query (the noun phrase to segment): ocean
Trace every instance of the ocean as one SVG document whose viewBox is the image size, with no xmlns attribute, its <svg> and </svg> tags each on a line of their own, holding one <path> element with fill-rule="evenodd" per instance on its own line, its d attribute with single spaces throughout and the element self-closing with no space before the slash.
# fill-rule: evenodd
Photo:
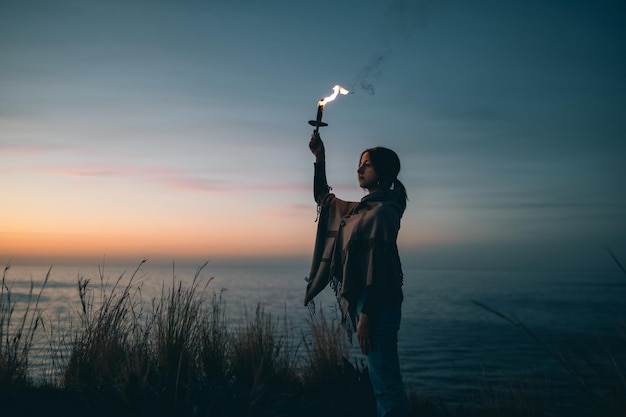
<svg viewBox="0 0 626 417">
<path fill-rule="evenodd" d="M 441 400 L 451 408 L 477 400 L 490 387 L 513 386 L 524 380 L 551 401 L 558 399 L 566 405 L 581 398 L 576 381 L 564 371 L 557 357 L 580 358 L 592 351 L 601 360 L 616 342 L 626 347 L 625 323 L 626 315 L 626 276 L 616 267 L 603 270 L 445 270 L 405 269 L 405 299 L 399 341 L 399 352 L 403 376 L 408 388 Z M 266 313 L 287 322 L 293 335 L 307 334 L 309 309 L 302 305 L 309 263 L 292 262 L 260 265 L 207 265 L 200 273 L 200 282 L 208 283 L 207 290 L 219 292 L 224 299 L 230 323 L 236 325 L 260 303 Z M 95 266 L 53 266 L 47 286 L 42 292 L 39 307 L 47 319 L 60 325 L 68 311 L 80 307 L 76 286 L 78 275 L 90 280 L 95 289 L 100 281 L 99 268 Z M 174 276 L 189 283 L 199 267 L 151 266 L 149 262 L 142 265 L 135 278 L 141 285 L 141 297 L 147 303 L 161 293 L 162 285 L 169 286 Z M 36 295 L 49 267 L 13 265 L 7 272 L 7 284 L 20 312 L 32 281 Z M 316 305 L 329 319 L 337 315 L 333 291 L 328 289 L 316 299 Z M 46 339 L 37 339 L 31 359 L 35 375 L 45 366 L 41 359 L 46 353 Z M 103 276 L 113 283 L 121 274 L 129 278 L 137 266 L 116 267 L 104 265 Z M 351 351 L 353 361 L 358 362 L 362 359 L 355 345 Z M 501 314 L 518 321 L 516 325 L 506 320 Z"/>
</svg>

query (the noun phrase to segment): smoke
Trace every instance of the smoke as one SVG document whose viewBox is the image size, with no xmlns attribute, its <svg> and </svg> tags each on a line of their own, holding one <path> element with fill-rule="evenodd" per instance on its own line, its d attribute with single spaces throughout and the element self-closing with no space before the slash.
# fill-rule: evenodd
<svg viewBox="0 0 626 417">
<path fill-rule="evenodd" d="M 382 76 L 382 67 L 384 63 L 389 57 L 391 53 L 383 54 L 371 58 L 369 64 L 362 68 L 351 85 L 350 91 L 355 91 L 360 90 L 368 94 L 373 95 L 375 94 L 374 82 Z"/>
<path fill-rule="evenodd" d="M 416 15 L 416 9 L 410 7 L 420 2 L 411 3 L 411 1 L 405 0 L 383 0 L 384 12 L 378 22 L 380 29 L 380 48 L 368 61 L 366 65 L 358 72 L 348 87 L 352 92 L 361 91 L 371 95 L 375 95 L 375 82 L 381 78 L 384 65 L 389 61 L 395 48 L 401 44 L 408 42 L 412 36 L 412 30 L 413 19 Z"/>
</svg>

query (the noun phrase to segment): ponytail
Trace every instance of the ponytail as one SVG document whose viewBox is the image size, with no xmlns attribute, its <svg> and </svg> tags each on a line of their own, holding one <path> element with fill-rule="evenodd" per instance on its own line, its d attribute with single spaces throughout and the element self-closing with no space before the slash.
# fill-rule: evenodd
<svg viewBox="0 0 626 417">
<path fill-rule="evenodd" d="M 407 206 L 408 197 L 406 189 L 404 185 L 400 180 L 396 178 L 393 182 L 393 189 L 397 195 L 396 203 L 401 207 L 403 212 Z"/>
</svg>

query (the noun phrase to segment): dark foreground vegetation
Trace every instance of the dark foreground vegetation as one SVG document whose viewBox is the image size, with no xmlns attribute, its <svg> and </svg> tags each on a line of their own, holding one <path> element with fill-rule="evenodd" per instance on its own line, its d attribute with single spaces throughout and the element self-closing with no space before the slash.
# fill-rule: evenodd
<svg viewBox="0 0 626 417">
<path fill-rule="evenodd" d="M 160 296 L 146 303 L 141 300 L 141 286 L 134 280 L 142 264 L 130 277 L 121 276 L 114 282 L 108 282 L 101 269 L 99 284 L 80 277 L 77 281 L 78 308 L 62 324 L 39 312 L 39 300 L 50 273 L 36 295 L 32 285 L 28 298 L 18 310 L 6 279 L 9 266 L 4 271 L 0 296 L 0 414 L 4 416 L 212 416 L 308 416 L 375 417 L 375 404 L 366 366 L 361 362 L 350 359 L 344 331 L 336 320 L 329 320 L 320 313 L 312 317 L 307 334 L 292 335 L 286 320 L 273 317 L 259 304 L 253 312 L 246 315 L 239 326 L 228 326 L 225 307 L 220 294 L 209 290 L 210 281 L 198 279 L 204 264 L 187 284 L 173 276 L 170 287 L 163 286 Z M 461 406 L 449 407 L 437 398 L 407 389 L 409 416 L 533 416 L 582 415 L 581 410 L 571 409 L 566 413 L 544 401 L 538 402 L 532 394 L 532 383 L 517 381 L 509 386 L 483 386 Z M 569 361 L 566 356 L 547 350 L 579 384 L 581 396 L 586 396 L 591 407 L 584 416 L 626 416 L 626 333 L 619 348 L 599 367 L 589 356 L 582 354 L 584 369 L 580 367 L 581 361 Z M 46 340 L 48 370 L 41 379 L 33 379 L 28 360 L 35 341 Z M 521 323 L 497 311 L 493 312 L 535 337 L 533 333 Z"/>
</svg>

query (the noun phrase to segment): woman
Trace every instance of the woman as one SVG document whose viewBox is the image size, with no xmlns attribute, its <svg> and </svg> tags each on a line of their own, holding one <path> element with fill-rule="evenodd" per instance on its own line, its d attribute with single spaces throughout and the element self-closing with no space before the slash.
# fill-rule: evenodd
<svg viewBox="0 0 626 417">
<path fill-rule="evenodd" d="M 362 152 L 357 171 L 359 185 L 369 193 L 359 202 L 349 202 L 338 199 L 331 193 L 326 181 L 324 144 L 318 134 L 314 133 L 308 146 L 315 157 L 314 194 L 318 206 L 319 220 L 312 265 L 305 297 L 305 305 L 312 305 L 312 299 L 330 283 L 342 308 L 343 323 L 351 335 L 355 329 L 362 352 L 366 355 L 370 377 L 376 398 L 378 417 L 402 415 L 406 412 L 404 392 L 397 351 L 397 336 L 401 319 L 402 287 L 403 276 L 396 241 L 407 199 L 405 187 L 397 178 L 400 168 L 400 162 L 396 153 L 380 146 Z"/>
</svg>

